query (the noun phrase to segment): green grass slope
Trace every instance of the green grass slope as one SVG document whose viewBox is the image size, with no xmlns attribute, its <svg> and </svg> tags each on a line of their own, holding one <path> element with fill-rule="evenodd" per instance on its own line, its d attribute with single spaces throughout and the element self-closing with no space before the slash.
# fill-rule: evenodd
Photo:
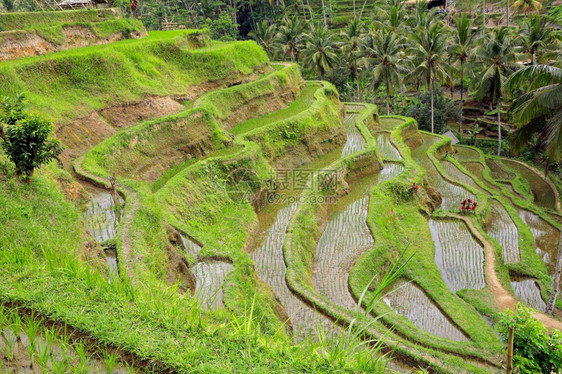
<svg viewBox="0 0 562 374">
<path fill-rule="evenodd" d="M 122 18 L 122 13 L 114 9 L 86 9 L 84 10 L 52 11 L 36 12 L 13 12 L 0 14 L 0 31 L 17 30 L 23 30 L 31 28 L 43 27 L 47 27 L 65 23 L 86 22 L 91 23 Z"/>
<path fill-rule="evenodd" d="M 149 95 L 161 96 L 184 95 L 196 85 L 250 74 L 267 64 L 267 55 L 258 45 L 250 41 L 226 43 L 209 42 L 206 32 L 197 30 L 181 30 L 165 32 L 152 32 L 147 38 L 122 41 L 106 45 L 73 49 L 43 56 L 0 62 L 0 73 L 3 78 L 0 84 L 0 94 L 13 95 L 20 92 L 26 92 L 31 109 L 48 117 L 58 123 L 66 123 L 111 105 L 134 101 Z"/>
</svg>

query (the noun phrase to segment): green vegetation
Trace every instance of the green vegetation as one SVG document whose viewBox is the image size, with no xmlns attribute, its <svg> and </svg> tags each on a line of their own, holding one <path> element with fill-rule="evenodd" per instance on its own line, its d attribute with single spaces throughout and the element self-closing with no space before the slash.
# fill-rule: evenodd
<svg viewBox="0 0 562 374">
<path fill-rule="evenodd" d="M 19 30 L 31 29 L 41 27 L 48 27 L 66 23 L 93 23 L 108 20 L 114 20 L 122 17 L 121 13 L 113 9 L 101 9 L 97 10 L 90 9 L 86 10 L 76 10 L 53 12 L 36 12 L 30 13 L 26 12 L 18 13 L 0 13 L 0 31 Z"/>
<path fill-rule="evenodd" d="M 535 183 L 512 163 L 501 169 L 505 160 L 470 147 L 452 147 L 450 138 L 422 131 L 442 132 L 459 124 L 459 135 L 477 131 L 468 121 L 482 125 L 479 142 L 509 152 L 500 128 L 513 117 L 520 127 L 512 144 L 549 160 L 558 162 L 559 113 L 555 103 L 559 89 L 558 64 L 560 37 L 544 15 L 511 19 L 518 25 L 489 31 L 472 11 L 460 17 L 442 16 L 419 3 L 410 10 L 400 1 L 369 3 L 346 1 L 277 4 L 266 2 L 172 2 L 164 13 L 153 0 L 146 0 L 138 11 L 148 29 L 190 25 L 210 28 L 206 30 L 151 31 L 146 38 L 121 41 L 0 62 L 0 93 L 11 98 L 24 91 L 33 114 L 26 114 L 19 99 L 6 99 L 0 111 L 1 136 L 4 146 L 0 158 L 0 355 L 17 366 L 6 330 L 45 338 L 27 350 L 34 365 L 61 373 L 69 367 L 134 368 L 149 372 L 304 372 L 319 373 L 386 372 L 380 353 L 392 353 L 401 360 L 433 373 L 501 371 L 505 345 L 489 324 L 500 321 L 500 331 L 516 324 L 520 332 L 516 363 L 523 372 L 558 370 L 559 332 L 548 336 L 524 309 L 499 316 L 502 309 L 517 305 L 515 278 L 532 278 L 543 301 L 554 293 L 549 269 L 535 248 L 538 241 L 519 213 L 524 208 L 553 226 L 549 233 L 561 228 L 558 205 L 534 205 Z M 363 235 L 372 234 L 375 244 L 342 261 L 344 291 L 353 300 L 343 303 L 326 296 L 316 283 L 317 249 L 329 216 L 355 198 L 359 189 L 366 193 Z M 124 37 L 145 33 L 141 23 L 108 10 L 0 14 L 0 38 L 39 37 L 63 48 L 67 31 L 77 26 L 95 42 L 121 32 Z M 481 289 L 452 290 L 436 259 L 435 222 L 446 220 L 485 254 L 475 259 Z M 410 280 L 455 330 L 456 341 L 433 334 L 382 300 L 393 286 Z M 281 189 L 283 169 L 308 167 L 338 181 L 336 186 L 307 179 L 288 195 L 299 198 L 291 215 L 268 204 L 266 214 L 259 210 Z M 230 270 L 220 279 L 221 302 L 216 310 L 207 310 L 199 299 L 207 286 L 203 267 L 226 261 Z M 277 236 L 275 260 L 284 289 L 257 276 L 269 265 L 252 259 L 265 234 Z M 88 234 L 84 210 L 107 210 L 117 229 L 99 244 Z M 518 245 L 520 261 L 505 264 L 501 238 L 491 231 L 497 206 L 503 207 L 502 219 L 510 222 L 510 240 Z M 479 205 L 474 214 L 460 212 L 449 200 L 466 193 L 476 197 Z M 51 119 L 68 148 L 61 158 L 66 169 L 50 160 L 61 152 L 49 137 Z M 385 161 L 377 146 L 388 139 L 401 155 L 398 161 Z M 296 302 L 307 319 L 317 311 L 318 323 L 300 321 L 287 297 Z M 559 327 L 561 322 L 542 313 L 539 318 L 549 327 Z M 30 183 L 21 183 L 19 177 L 42 165 Z M 309 339 L 291 335 L 293 328 L 309 330 Z M 532 2 L 517 2 L 521 12 L 533 11 Z M 25 149 L 42 144 L 38 157 Z M 464 95 L 481 100 L 464 106 Z M 271 63 L 270 57 L 302 63 Z M 386 107 L 387 116 L 379 117 L 377 104 Z M 389 113 L 415 113 L 417 120 Z M 490 22 L 506 22 L 500 11 Z M 248 34 L 257 41 L 233 41 Z M 325 203 L 338 197 L 337 210 Z M 347 129 L 350 138 L 339 158 Z M 4 0 L 12 9 L 22 3 Z M 450 88 L 450 100 L 440 90 Z M 96 203 L 88 204 L 88 190 Z M 521 69 L 528 58 L 533 66 Z M 63 354 L 51 355 L 61 345 Z M 306 82 L 302 77 L 323 79 Z"/>
<path fill-rule="evenodd" d="M 516 312 L 509 310 L 501 314 L 502 317 L 498 325 L 503 341 L 507 342 L 510 327 L 514 329 L 514 367 L 519 368 L 521 373 L 544 373 L 559 372 L 562 368 L 562 335 L 556 330 L 548 334 L 543 325 L 536 319 L 531 316 L 531 310 L 518 303 Z"/>
<path fill-rule="evenodd" d="M 24 99 L 23 95 L 19 95 L 14 99 L 4 98 L 0 103 L 0 138 L 2 138 L 2 146 L 5 150 L 8 157 L 15 165 L 16 173 L 18 177 L 24 176 L 29 181 L 36 169 L 56 158 L 62 151 L 59 141 L 50 137 L 54 126 L 49 121 L 38 116 L 24 112 Z"/>
<path fill-rule="evenodd" d="M 205 41 L 206 34 L 195 29 L 170 32 L 153 32 L 147 38 L 122 41 L 110 44 L 64 51 L 51 54 L 43 58 L 27 58 L 1 63 L 0 72 L 4 78 L 0 84 L 0 91 L 7 95 L 26 92 L 31 109 L 45 115 L 59 123 L 65 123 L 88 115 L 93 111 L 102 109 L 116 102 L 131 102 L 149 95 L 184 95 L 193 86 L 211 81 L 231 79 L 252 73 L 268 62 L 265 53 L 253 42 L 243 42 L 216 44 Z"/>
</svg>

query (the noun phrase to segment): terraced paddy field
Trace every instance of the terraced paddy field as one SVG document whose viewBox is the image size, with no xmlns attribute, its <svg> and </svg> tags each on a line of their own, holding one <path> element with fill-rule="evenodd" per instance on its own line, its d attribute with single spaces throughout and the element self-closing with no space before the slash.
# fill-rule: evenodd
<svg viewBox="0 0 562 374">
<path fill-rule="evenodd" d="M 413 118 L 380 115 L 373 104 L 341 103 L 335 87 L 326 82 L 304 82 L 297 64 L 273 64 L 254 42 L 213 43 L 203 31 L 154 32 L 143 38 L 0 62 L 0 68 L 8 78 L 0 83 L 2 95 L 27 89 L 30 109 L 52 118 L 66 150 L 63 167 L 53 163 L 37 171 L 31 184 L 17 182 L 6 156 L 0 153 L 0 325 L 2 370 L 30 370 L 80 365 L 101 371 L 192 372 L 382 372 L 424 369 L 431 373 L 501 373 L 504 346 L 492 327 L 501 311 L 522 302 L 538 310 L 533 314 L 549 328 L 560 328 L 561 321 L 543 314 L 560 234 L 560 224 L 550 216 L 558 207 L 555 192 L 541 192 L 548 182 L 502 159 L 485 157 L 477 148 L 461 146 L 455 156 L 448 138 L 419 131 Z M 113 80 L 89 79 L 61 68 L 49 69 L 50 79 L 39 82 L 34 74 L 47 60 L 54 68 L 72 62 L 92 69 L 91 61 L 123 73 Z M 479 202 L 473 211 L 461 211 L 461 201 Z"/>
</svg>

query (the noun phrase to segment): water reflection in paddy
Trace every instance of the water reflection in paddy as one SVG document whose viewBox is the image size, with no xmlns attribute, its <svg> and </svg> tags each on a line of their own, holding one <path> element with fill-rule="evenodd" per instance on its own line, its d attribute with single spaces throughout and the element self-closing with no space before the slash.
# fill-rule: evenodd
<svg viewBox="0 0 562 374">
<path fill-rule="evenodd" d="M 435 304 L 426 296 L 422 289 L 413 283 L 402 281 L 398 281 L 395 285 L 395 290 L 385 296 L 384 301 L 398 313 L 404 316 L 414 324 L 423 330 L 434 335 L 457 341 L 469 341 L 466 337 L 458 328 L 454 326 Z"/>
<path fill-rule="evenodd" d="M 484 253 L 483 249 L 474 239 L 463 222 L 452 220 L 438 220 L 430 219 L 429 224 L 433 241 L 435 246 L 435 262 L 441 273 L 444 281 L 453 292 L 466 288 L 477 289 L 485 288 L 484 266 Z"/>
</svg>

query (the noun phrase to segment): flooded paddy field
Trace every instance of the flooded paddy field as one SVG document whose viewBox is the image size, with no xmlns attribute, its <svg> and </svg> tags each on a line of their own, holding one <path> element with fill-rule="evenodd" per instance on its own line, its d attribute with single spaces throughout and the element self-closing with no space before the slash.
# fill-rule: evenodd
<svg viewBox="0 0 562 374">
<path fill-rule="evenodd" d="M 421 329 L 431 334 L 445 338 L 458 341 L 468 341 L 464 333 L 457 328 L 427 296 L 421 288 L 413 283 L 400 280 L 393 287 L 395 289 L 385 296 L 384 301 L 396 312 L 404 316 L 410 321 Z"/>
<path fill-rule="evenodd" d="M 503 257 L 504 263 L 510 264 L 517 263 L 521 261 L 519 246 L 519 233 L 517 227 L 502 204 L 494 199 L 489 201 L 492 218 L 492 221 L 486 231 L 503 249 L 502 253 Z"/>
<path fill-rule="evenodd" d="M 110 192 L 104 189 L 98 188 L 86 183 L 82 184 L 91 196 L 91 201 L 85 214 L 85 222 L 87 230 L 98 243 L 103 243 L 115 237 L 119 223 L 122 218 L 124 209 L 123 210 L 124 200 L 118 195 L 116 195 L 117 201 L 117 205 L 114 198 Z"/>
<path fill-rule="evenodd" d="M 481 245 L 476 242 L 463 222 L 455 220 L 438 220 L 430 219 L 429 224 L 435 247 L 435 262 L 440 271 L 445 282 L 451 291 L 455 292 L 462 289 L 480 289 L 485 287 L 484 264 L 484 251 Z"/>
<path fill-rule="evenodd" d="M 457 181 L 461 182 L 474 188 L 480 192 L 484 193 L 488 195 L 488 192 L 481 188 L 472 178 L 465 174 L 460 170 L 451 162 L 444 160 L 442 164 L 445 170 L 449 175 L 453 179 Z"/>
<path fill-rule="evenodd" d="M 491 176 L 495 179 L 513 180 L 516 176 L 515 174 L 505 169 L 502 164 L 498 161 L 494 159 L 488 158 L 487 157 L 485 161 L 491 172 Z"/>
<path fill-rule="evenodd" d="M 515 161 L 507 159 L 502 159 L 502 163 L 518 173 L 528 182 L 534 197 L 534 201 L 538 206 L 556 211 L 556 196 L 549 183 L 547 183 L 543 176 L 523 165 Z"/>
<path fill-rule="evenodd" d="M 403 166 L 399 164 L 387 163 L 381 172 L 363 179 L 351 185 L 351 192 L 334 206 L 329 207 L 330 214 L 327 225 L 318 242 L 313 262 L 313 275 L 312 279 L 316 290 L 331 301 L 345 308 L 353 309 L 357 306 L 349 289 L 349 274 L 358 257 L 373 246 L 374 240 L 367 223 L 369 200 L 368 192 L 375 184 L 383 182 L 394 177 L 403 171 Z"/>
<path fill-rule="evenodd" d="M 539 311 L 540 312 L 544 312 L 546 308 L 546 304 L 541 296 L 539 287 L 534 279 L 527 278 L 519 279 L 516 278 L 511 280 L 511 285 L 516 296 L 522 300 L 526 304 L 530 307 Z"/>
<path fill-rule="evenodd" d="M 118 354 L 114 354 L 109 350 L 98 350 L 94 353 L 92 347 L 65 329 L 46 323 L 41 319 L 28 315 L 21 316 L 16 312 L 0 307 L 0 372 L 14 374 L 68 373 L 72 372 L 81 373 L 117 374 L 138 372 L 128 364 L 121 364 Z"/>
<path fill-rule="evenodd" d="M 389 160 L 398 161 L 403 159 L 398 151 L 390 141 L 390 135 L 387 133 L 379 133 L 376 138 L 377 145 L 381 155 L 384 160 Z"/>
<path fill-rule="evenodd" d="M 456 210 L 460 209 L 460 204 L 462 200 L 469 198 L 476 200 L 475 196 L 462 187 L 451 183 L 445 180 L 438 171 L 429 158 L 426 152 L 431 146 L 441 140 L 440 138 L 431 135 L 423 134 L 423 138 L 424 142 L 419 146 L 412 150 L 412 157 L 418 164 L 426 169 L 427 173 L 427 178 L 429 182 L 442 196 L 442 203 L 440 208 L 446 210 Z"/>
<path fill-rule="evenodd" d="M 459 162 L 474 161 L 478 161 L 480 158 L 480 154 L 475 150 L 467 147 L 459 146 L 454 147 L 454 148 L 457 152 L 455 156 L 456 158 Z"/>
<path fill-rule="evenodd" d="M 529 228 L 533 234 L 535 247 L 536 251 L 546 264 L 551 275 L 554 271 L 560 236 L 559 230 L 533 212 L 519 208 L 518 211 L 519 215 Z"/>
<path fill-rule="evenodd" d="M 203 261 L 196 264 L 192 269 L 196 279 L 196 288 L 195 293 L 199 301 L 204 309 L 214 310 L 223 306 L 223 285 L 227 275 L 232 269 L 233 265 L 229 263 L 221 261 Z"/>
</svg>

